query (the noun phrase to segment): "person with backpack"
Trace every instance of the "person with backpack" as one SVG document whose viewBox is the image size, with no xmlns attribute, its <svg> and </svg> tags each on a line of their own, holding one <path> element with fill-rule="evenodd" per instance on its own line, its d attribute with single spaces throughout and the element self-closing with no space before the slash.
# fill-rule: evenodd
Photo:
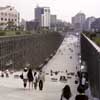
<svg viewBox="0 0 100 100">
<path fill-rule="evenodd" d="M 84 90 L 88 89 L 88 81 L 87 77 L 85 73 L 82 73 L 80 81 L 80 85 L 82 86 Z"/>
<path fill-rule="evenodd" d="M 65 86 L 62 91 L 61 98 L 60 100 L 69 100 L 71 96 L 71 92 L 70 87 L 69 85 L 65 85 Z"/>
<path fill-rule="evenodd" d="M 32 69 L 30 68 L 27 75 L 28 77 L 29 84 L 29 88 L 30 90 L 30 85 L 31 85 L 33 89 L 33 78 Z"/>
<path fill-rule="evenodd" d="M 34 72 L 34 82 L 33 80 L 34 85 L 34 89 L 37 89 L 37 85 L 38 81 L 37 72 Z"/>
</svg>

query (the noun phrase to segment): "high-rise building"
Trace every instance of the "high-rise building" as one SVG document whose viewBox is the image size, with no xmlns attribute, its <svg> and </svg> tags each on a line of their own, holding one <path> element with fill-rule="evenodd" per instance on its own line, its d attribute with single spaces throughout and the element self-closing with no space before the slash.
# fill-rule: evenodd
<svg viewBox="0 0 100 100">
<path fill-rule="evenodd" d="M 39 22 L 39 27 L 43 27 L 50 28 L 50 8 L 48 7 L 38 7 L 36 8 L 35 9 L 35 21 Z"/>
<path fill-rule="evenodd" d="M 92 22 L 91 27 L 92 30 L 98 32 L 100 32 L 100 18 L 96 18 L 94 22 Z"/>
<path fill-rule="evenodd" d="M 85 14 L 83 13 L 79 13 L 77 14 L 73 17 L 72 18 L 72 24 L 75 30 L 78 31 L 82 31 L 83 29 L 83 28 L 85 21 Z"/>
<path fill-rule="evenodd" d="M 39 23 L 39 28 L 41 25 L 41 14 L 43 14 L 43 8 L 41 7 L 36 7 L 35 10 L 35 21 Z"/>
<path fill-rule="evenodd" d="M 19 14 L 15 8 L 11 6 L 8 6 L 4 7 L 0 7 L 0 23 L 3 24 L 7 24 L 9 22 L 13 22 L 13 24 L 18 26 L 19 24 L 20 15 Z"/>
<path fill-rule="evenodd" d="M 85 22 L 84 26 L 84 30 L 87 31 L 92 31 L 91 24 L 97 19 L 94 17 L 88 17 Z"/>
</svg>

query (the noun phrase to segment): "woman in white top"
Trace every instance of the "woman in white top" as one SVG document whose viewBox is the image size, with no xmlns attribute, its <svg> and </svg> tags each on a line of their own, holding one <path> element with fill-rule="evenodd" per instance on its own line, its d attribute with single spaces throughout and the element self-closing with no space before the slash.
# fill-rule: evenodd
<svg viewBox="0 0 100 100">
<path fill-rule="evenodd" d="M 27 72 L 28 74 L 27 69 L 28 68 L 24 68 L 24 70 L 22 74 L 23 76 L 23 84 L 25 89 L 27 85 L 27 79 L 28 81 Z"/>
</svg>

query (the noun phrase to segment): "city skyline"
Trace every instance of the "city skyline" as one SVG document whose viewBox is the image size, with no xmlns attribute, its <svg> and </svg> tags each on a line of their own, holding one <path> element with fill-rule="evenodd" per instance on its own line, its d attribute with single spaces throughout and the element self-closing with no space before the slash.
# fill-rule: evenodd
<svg viewBox="0 0 100 100">
<path fill-rule="evenodd" d="M 38 4 L 40 7 L 47 6 L 45 7 L 50 7 L 51 11 L 51 14 L 56 14 L 58 19 L 63 19 L 61 20 L 71 22 L 71 17 L 72 17 L 78 13 L 79 12 L 85 13 L 87 17 L 93 16 L 98 17 L 100 17 L 99 9 L 100 7 L 99 8 L 100 1 L 98 0 L 87 0 L 89 1 L 85 0 L 84 1 L 82 0 L 76 0 L 78 1 L 73 0 L 67 1 L 69 0 L 5 0 L 7 1 L 3 0 L 0 0 L 0 4 L 1 8 L 3 6 L 10 5 L 15 7 L 20 13 L 21 18 L 24 18 L 26 20 L 30 20 L 34 19 L 34 7 L 35 9 Z"/>
</svg>

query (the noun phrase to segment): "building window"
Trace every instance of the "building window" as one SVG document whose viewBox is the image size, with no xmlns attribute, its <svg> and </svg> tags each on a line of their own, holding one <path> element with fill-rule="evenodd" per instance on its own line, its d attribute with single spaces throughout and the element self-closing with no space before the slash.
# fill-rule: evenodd
<svg viewBox="0 0 100 100">
<path fill-rule="evenodd" d="M 3 21 L 3 18 L 1 18 L 1 21 Z"/>
<path fill-rule="evenodd" d="M 17 21 L 17 19 L 14 20 Z"/>
<path fill-rule="evenodd" d="M 12 21 L 13 23 L 13 18 Z"/>
<path fill-rule="evenodd" d="M 5 21 L 7 21 L 7 18 L 5 18 Z"/>
</svg>

